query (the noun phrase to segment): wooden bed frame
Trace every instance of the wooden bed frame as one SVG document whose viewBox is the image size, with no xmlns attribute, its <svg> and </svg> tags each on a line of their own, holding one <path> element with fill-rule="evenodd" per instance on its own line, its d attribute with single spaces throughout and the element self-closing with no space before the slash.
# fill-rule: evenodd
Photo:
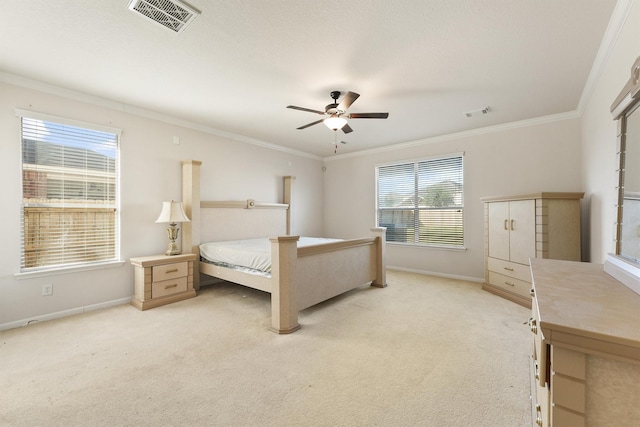
<svg viewBox="0 0 640 427">
<path fill-rule="evenodd" d="M 284 177 L 284 203 L 265 203 L 252 200 L 240 201 L 200 201 L 200 171 L 201 161 L 187 160 L 182 162 L 183 196 L 184 209 L 192 222 L 182 224 L 182 247 L 184 252 L 191 252 L 199 256 L 199 244 L 210 241 L 243 239 L 270 236 L 272 271 L 270 277 L 246 273 L 204 262 L 194 262 L 194 289 L 199 289 L 200 273 L 271 293 L 272 321 L 271 330 L 280 334 L 288 334 L 300 329 L 297 312 L 368 283 L 376 287 L 386 287 L 385 256 L 385 228 L 372 228 L 372 237 L 347 240 L 297 248 L 298 236 L 289 236 L 291 225 L 291 203 L 294 177 Z"/>
</svg>

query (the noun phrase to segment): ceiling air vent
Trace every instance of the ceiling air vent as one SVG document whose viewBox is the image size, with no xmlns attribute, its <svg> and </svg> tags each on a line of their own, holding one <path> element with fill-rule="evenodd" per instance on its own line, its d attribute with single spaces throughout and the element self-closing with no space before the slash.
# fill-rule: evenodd
<svg viewBox="0 0 640 427">
<path fill-rule="evenodd" d="M 181 1 L 175 0 L 130 0 L 128 7 L 129 9 L 146 17 L 177 33 L 181 32 L 201 13 Z"/>
</svg>

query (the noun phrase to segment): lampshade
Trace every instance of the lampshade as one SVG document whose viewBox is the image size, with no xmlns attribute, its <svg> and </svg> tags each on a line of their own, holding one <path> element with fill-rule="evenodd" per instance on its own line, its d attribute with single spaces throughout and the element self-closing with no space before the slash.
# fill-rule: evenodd
<svg viewBox="0 0 640 427">
<path fill-rule="evenodd" d="M 159 217 L 155 222 L 158 223 L 171 223 L 186 222 L 190 222 L 190 219 L 186 215 L 183 209 L 181 202 L 169 201 L 171 202 L 163 202 L 163 207 Z"/>
<path fill-rule="evenodd" d="M 347 124 L 347 120 L 334 114 L 323 121 L 326 126 L 330 129 L 336 131 L 340 129 L 346 125 Z"/>
</svg>

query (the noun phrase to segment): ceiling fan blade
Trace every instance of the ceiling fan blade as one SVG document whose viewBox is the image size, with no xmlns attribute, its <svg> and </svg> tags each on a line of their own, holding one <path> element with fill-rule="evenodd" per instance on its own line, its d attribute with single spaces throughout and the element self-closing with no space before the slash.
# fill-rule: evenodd
<svg viewBox="0 0 640 427">
<path fill-rule="evenodd" d="M 321 119 L 316 121 L 302 126 L 297 128 L 299 130 L 301 130 L 309 127 L 319 123 L 323 122 L 324 119 Z"/>
<path fill-rule="evenodd" d="M 354 131 L 353 130 L 349 125 L 350 124 L 345 124 L 342 128 L 341 130 L 346 134 L 346 133 L 350 133 Z"/>
<path fill-rule="evenodd" d="M 352 104 L 360 95 L 357 93 L 348 91 L 339 104 L 337 108 L 342 111 L 346 111 Z"/>
<path fill-rule="evenodd" d="M 389 114 L 390 113 L 353 113 L 348 115 L 349 118 L 357 119 L 360 118 L 369 118 L 384 119 L 388 118 Z"/>
<path fill-rule="evenodd" d="M 303 111 L 314 113 L 322 115 L 325 115 L 325 112 L 317 110 L 301 107 L 290 105 L 285 108 L 288 108 Z"/>
</svg>

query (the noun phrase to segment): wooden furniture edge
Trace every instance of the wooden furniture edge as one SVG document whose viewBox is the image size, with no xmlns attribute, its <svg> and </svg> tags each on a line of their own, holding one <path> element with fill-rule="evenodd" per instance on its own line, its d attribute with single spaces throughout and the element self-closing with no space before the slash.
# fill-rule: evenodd
<svg viewBox="0 0 640 427">
<path fill-rule="evenodd" d="M 141 310 L 145 310 L 164 305 L 192 298 L 196 296 L 196 291 L 193 289 L 174 294 L 164 297 L 157 298 L 150 300 L 141 302 L 134 298 L 132 299 L 131 304 L 137 308 Z"/>
<path fill-rule="evenodd" d="M 487 283 L 482 283 L 482 289 L 488 292 L 518 304 L 524 307 L 531 309 L 531 298 L 518 295 L 504 290 L 500 288 L 494 286 Z"/>
<path fill-rule="evenodd" d="M 237 271 L 231 268 L 220 266 L 202 261 L 200 261 L 200 271 L 211 276 L 237 284 L 249 286 L 255 289 L 270 293 L 271 291 L 271 278 L 267 276 L 253 275 L 248 275 L 245 273 Z"/>
<path fill-rule="evenodd" d="M 182 199 L 184 211 L 191 221 L 181 224 L 182 231 L 181 235 L 182 251 L 192 253 L 199 259 L 200 231 L 200 168 L 203 162 L 195 160 L 184 160 L 181 162 L 182 170 Z M 196 291 L 200 289 L 200 262 L 194 262 L 193 271 L 193 286 Z"/>
<path fill-rule="evenodd" d="M 297 243 L 300 236 L 281 236 L 270 238 L 271 246 L 271 324 L 270 330 L 279 334 L 288 334 L 300 329 L 298 318 L 297 287 L 295 281 L 295 273 L 297 257 Z"/>
<path fill-rule="evenodd" d="M 546 199 L 571 199 L 569 200 L 578 199 L 583 199 L 585 192 L 540 192 L 538 193 L 524 194 L 520 195 L 510 196 L 498 196 L 482 197 L 481 201 L 485 202 L 508 201 L 539 199 L 543 198 Z"/>
<path fill-rule="evenodd" d="M 342 250 L 344 249 L 362 246 L 368 246 L 376 244 L 376 237 L 351 239 L 334 242 L 321 243 L 316 245 L 298 248 L 298 257 L 311 256 L 317 254 Z"/>
<path fill-rule="evenodd" d="M 272 203 L 256 201 L 249 199 L 245 201 L 200 201 L 200 208 L 242 208 L 251 209 L 255 208 L 260 209 L 289 209 L 289 204 Z"/>
<path fill-rule="evenodd" d="M 158 265 L 162 265 L 173 262 L 196 261 L 197 257 L 196 255 L 190 253 L 174 255 L 170 256 L 160 255 L 137 257 L 130 258 L 130 263 L 133 265 L 143 267 L 148 267 Z"/>
</svg>

